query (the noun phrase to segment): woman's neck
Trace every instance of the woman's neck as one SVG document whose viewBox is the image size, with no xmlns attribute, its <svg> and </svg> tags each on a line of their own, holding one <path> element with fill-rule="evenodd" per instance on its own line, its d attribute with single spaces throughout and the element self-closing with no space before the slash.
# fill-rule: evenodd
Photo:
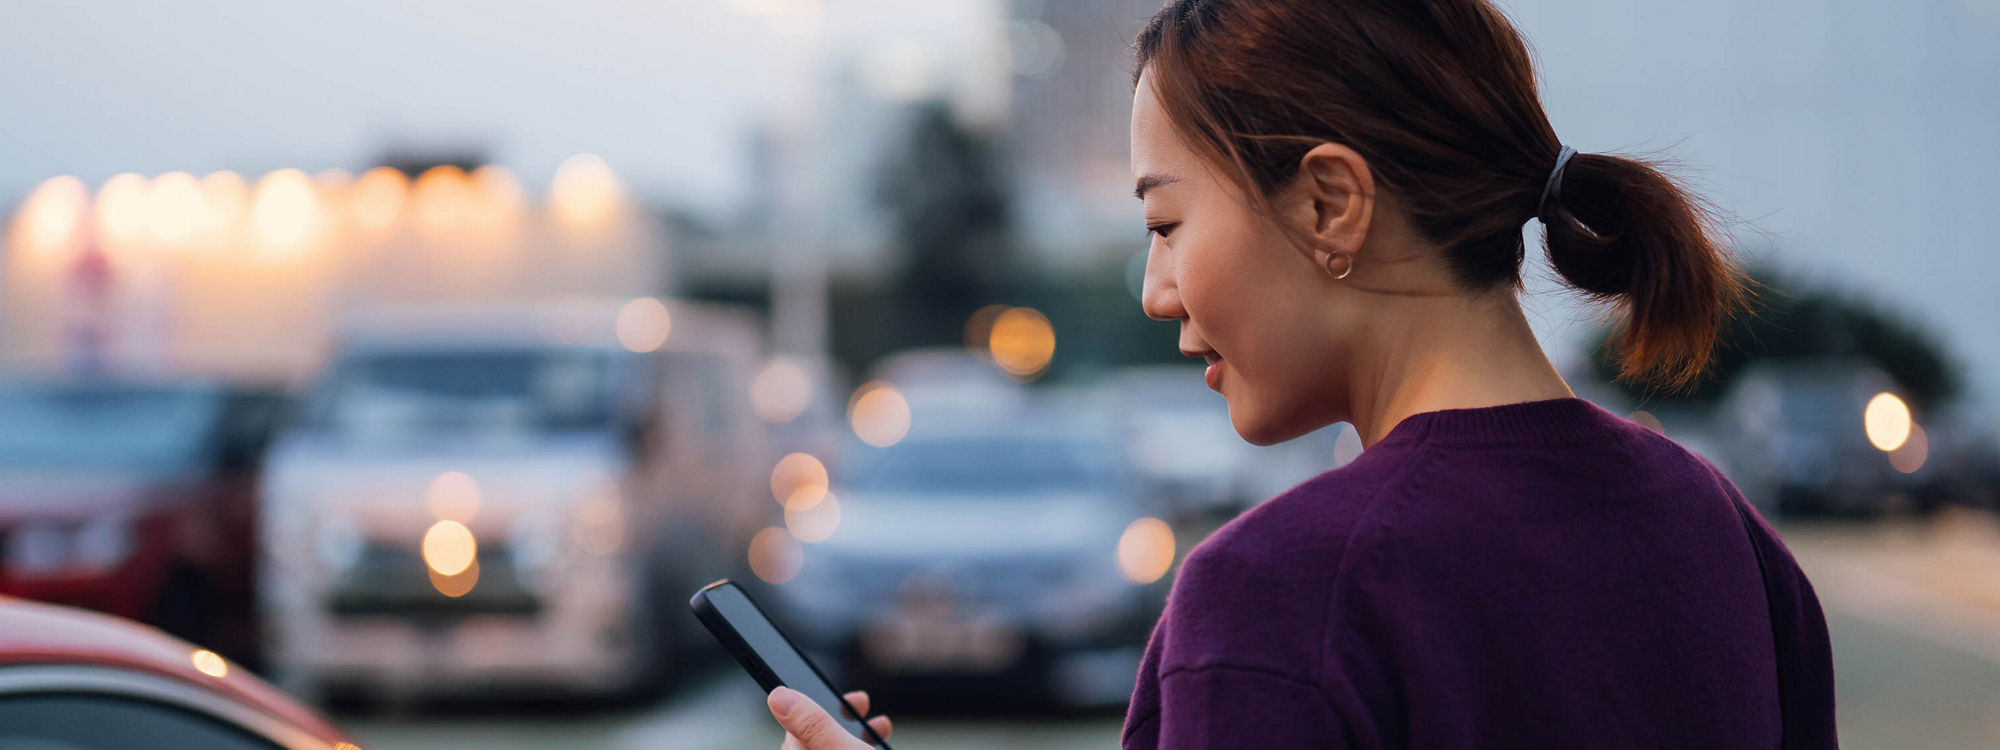
<svg viewBox="0 0 2000 750">
<path fill-rule="evenodd" d="M 1475 408 L 1574 396 L 1539 345 L 1511 287 L 1473 296 L 1457 296 L 1411 301 L 1406 315 L 1383 316 L 1399 322 L 1393 327 L 1371 331 L 1374 366 L 1354 380 L 1350 401 L 1351 420 L 1367 447 L 1382 439 L 1402 420 L 1415 414 L 1446 409 Z"/>
</svg>

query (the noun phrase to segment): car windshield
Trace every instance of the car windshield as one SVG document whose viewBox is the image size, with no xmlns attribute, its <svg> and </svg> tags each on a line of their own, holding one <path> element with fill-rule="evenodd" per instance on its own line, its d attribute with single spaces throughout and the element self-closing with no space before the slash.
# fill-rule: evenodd
<svg viewBox="0 0 2000 750">
<path fill-rule="evenodd" d="M 1010 437 L 963 438 L 906 440 L 886 448 L 862 448 L 850 457 L 844 483 L 847 488 L 873 492 L 904 493 L 1015 495 L 1045 492 L 1101 490 L 1116 481 L 1115 453 L 1110 444 L 1095 440 Z"/>
<path fill-rule="evenodd" d="M 222 393 L 215 389 L 100 385 L 17 385 L 0 388 L 0 467 L 61 470 L 81 469 L 143 472 L 173 470 L 189 465 L 205 454 L 223 409 Z"/>
<path fill-rule="evenodd" d="M 604 428 L 610 423 L 615 391 L 615 360 L 611 353 L 584 349 L 497 349 L 428 351 L 414 350 L 359 352 L 342 358 L 318 391 L 309 420 L 316 428 L 356 436 L 394 436 L 477 433 L 495 435 L 514 433 Z"/>
</svg>

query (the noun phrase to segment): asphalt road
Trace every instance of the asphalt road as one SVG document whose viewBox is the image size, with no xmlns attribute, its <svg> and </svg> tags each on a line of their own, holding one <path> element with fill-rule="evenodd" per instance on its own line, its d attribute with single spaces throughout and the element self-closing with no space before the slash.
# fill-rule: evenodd
<svg viewBox="0 0 2000 750">
<path fill-rule="evenodd" d="M 2000 522 L 1981 514 L 1948 512 L 1933 519 L 1785 526 L 1782 534 L 1814 582 L 1827 609 L 1835 648 L 1842 743 L 1849 750 L 2000 747 Z M 781 736 L 763 708 L 761 695 L 747 678 L 717 665 L 679 691 L 650 706 L 607 708 L 590 706 L 502 705 L 336 716 L 370 750 L 562 748 L 632 750 L 779 747 Z M 1115 748 L 1121 721 L 1114 715 L 1081 718 L 1032 716 L 969 718 L 899 716 L 892 744 L 900 748 L 998 749 L 1003 748 Z"/>
</svg>

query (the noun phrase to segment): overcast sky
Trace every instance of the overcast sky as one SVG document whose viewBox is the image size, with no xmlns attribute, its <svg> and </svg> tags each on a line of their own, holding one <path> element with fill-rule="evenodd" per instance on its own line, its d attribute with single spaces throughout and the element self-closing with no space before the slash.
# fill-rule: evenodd
<svg viewBox="0 0 2000 750">
<path fill-rule="evenodd" d="M 795 93 L 801 45 L 765 20 L 737 12 L 737 4 L 814 0 L 578 0 L 562 3 L 473 0 L 282 2 L 264 0 L 6 2 L 0 15 L 0 202 L 20 195 L 44 177 L 72 173 L 95 185 L 114 173 L 364 166 L 387 143 L 482 144 L 535 185 L 572 152 L 598 152 L 646 197 L 722 208 L 738 198 L 746 129 Z M 1792 270 L 1863 292 L 1942 331 L 1989 395 L 2000 390 L 1999 214 L 1989 203 L 2000 194 L 2000 44 L 2000 7 L 1984 1 L 1510 0 L 1504 3 L 1537 48 L 1551 117 L 1563 139 L 1585 151 L 1664 149 L 1693 167 L 1688 174 L 1723 207 L 1750 221 L 1744 247 Z M 869 48 L 900 39 L 946 57 L 987 33 L 999 0 L 821 0 L 829 47 Z M 1540 326 L 1557 339 L 1572 336 L 1578 309 L 1544 297 Z"/>
</svg>

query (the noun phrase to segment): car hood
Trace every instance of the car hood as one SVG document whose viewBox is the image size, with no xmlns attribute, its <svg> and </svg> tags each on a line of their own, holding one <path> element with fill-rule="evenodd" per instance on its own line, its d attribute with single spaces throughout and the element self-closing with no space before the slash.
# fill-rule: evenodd
<svg viewBox="0 0 2000 750">
<path fill-rule="evenodd" d="M 355 518 L 365 528 L 398 537 L 413 528 L 419 533 L 434 520 L 426 499 L 431 484 L 445 472 L 462 472 L 472 477 L 479 489 L 474 531 L 506 521 L 519 513 L 566 505 L 603 480 L 617 481 L 625 464 L 624 454 L 615 440 L 594 437 L 544 441 L 524 450 L 441 449 L 395 453 L 346 449 L 336 441 L 288 441 L 274 450 L 266 466 L 264 492 L 267 504 L 295 508 L 306 506 L 318 511 L 336 511 Z"/>
<path fill-rule="evenodd" d="M 817 545 L 837 552 L 875 557 L 890 556 L 935 557 L 1021 553 L 1085 553 L 1112 550 L 1125 525 L 1137 515 L 1118 512 L 1118 506 L 1100 495 L 1085 493 L 1053 493 L 1028 496 L 924 495 L 845 493 L 835 488 L 842 516 L 834 535 Z"/>
</svg>

